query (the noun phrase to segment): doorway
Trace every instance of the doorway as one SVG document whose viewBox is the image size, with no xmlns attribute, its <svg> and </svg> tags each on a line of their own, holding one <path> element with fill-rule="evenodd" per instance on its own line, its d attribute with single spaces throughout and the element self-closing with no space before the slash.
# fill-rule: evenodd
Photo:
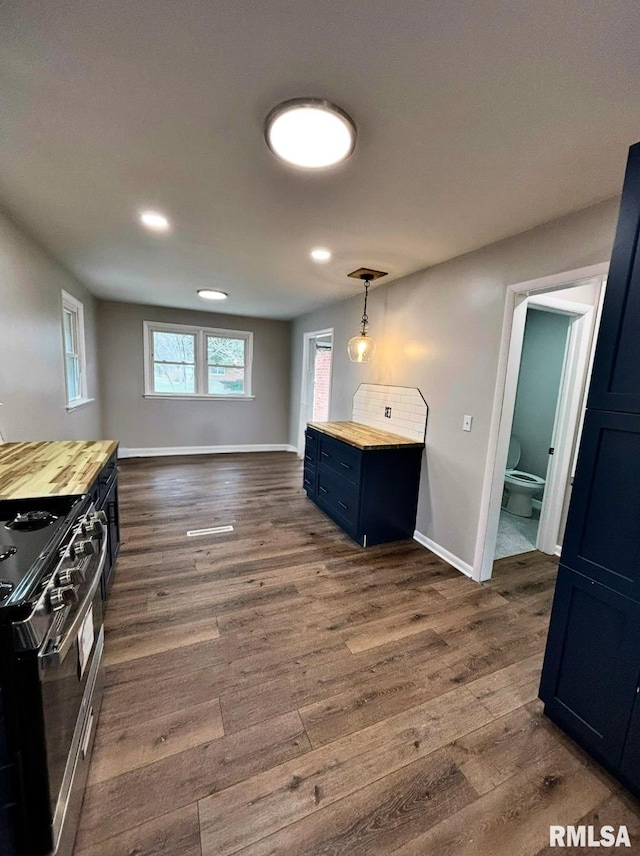
<svg viewBox="0 0 640 856">
<path fill-rule="evenodd" d="M 500 378 L 496 389 L 492 427 L 494 453 L 488 460 L 481 514 L 485 515 L 483 527 L 481 517 L 473 573 L 474 580 L 483 581 L 491 577 L 504 501 L 509 495 L 505 477 L 512 439 L 520 370 L 523 355 L 527 318 L 529 311 L 561 316 L 555 323 L 559 337 L 561 368 L 556 363 L 556 390 L 547 406 L 553 413 L 553 425 L 545 463 L 540 457 L 540 448 L 532 458 L 533 450 L 529 448 L 525 451 L 515 468 L 526 476 L 530 472 L 544 483 L 543 490 L 530 493 L 534 513 L 539 519 L 533 533 L 529 529 L 529 548 L 550 554 L 559 554 L 584 408 L 604 289 L 606 265 L 600 265 L 571 275 L 551 277 L 510 287 L 505 312 Z M 529 428 L 526 414 L 518 429 L 526 434 Z M 526 529 L 525 519 L 516 515 L 511 519 Z M 510 553 L 502 551 L 501 555 L 514 555 Z M 530 447 L 530 438 L 524 444 Z"/>
<path fill-rule="evenodd" d="M 305 442 L 304 433 L 306 424 L 311 421 L 329 421 L 332 372 L 333 328 L 303 334 L 303 363 L 301 397 L 298 451 L 299 456 L 303 455 Z"/>
<path fill-rule="evenodd" d="M 566 367 L 571 325 L 578 315 L 537 305 L 532 301 L 527 301 L 526 316 L 507 461 L 503 499 L 499 519 L 497 542 L 494 559 L 505 558 L 538 549 L 538 537 L 542 509 L 553 488 L 548 481 L 551 456 L 555 454 L 554 436 L 563 377 Z"/>
</svg>

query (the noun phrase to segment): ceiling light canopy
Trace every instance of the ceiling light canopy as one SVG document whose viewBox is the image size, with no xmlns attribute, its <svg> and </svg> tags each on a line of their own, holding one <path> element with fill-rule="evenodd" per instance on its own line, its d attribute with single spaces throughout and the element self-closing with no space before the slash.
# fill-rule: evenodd
<svg viewBox="0 0 640 856">
<path fill-rule="evenodd" d="M 207 300 L 223 300 L 228 298 L 228 294 L 222 291 L 210 289 L 199 289 L 197 292 L 200 297 Z"/>
<path fill-rule="evenodd" d="M 159 232 L 165 232 L 171 229 L 171 224 L 168 218 L 160 212 L 153 210 L 145 210 L 139 213 L 140 222 L 149 230 Z"/>
<path fill-rule="evenodd" d="M 319 99 L 304 98 L 286 101 L 277 106 L 268 114 L 265 124 L 265 137 L 267 144 L 273 153 L 285 162 L 307 169 L 318 169 L 334 165 L 346 159 L 354 149 L 356 137 L 356 129 L 352 119 L 342 109 L 327 101 Z"/>
<path fill-rule="evenodd" d="M 330 260 L 332 256 L 331 252 L 325 248 L 318 247 L 313 249 L 310 254 L 312 259 L 317 262 L 321 263 L 326 262 Z"/>
</svg>

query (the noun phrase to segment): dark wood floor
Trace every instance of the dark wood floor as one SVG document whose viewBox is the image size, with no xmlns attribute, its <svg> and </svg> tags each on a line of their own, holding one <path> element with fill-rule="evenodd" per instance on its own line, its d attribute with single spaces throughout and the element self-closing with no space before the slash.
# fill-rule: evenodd
<svg viewBox="0 0 640 856">
<path fill-rule="evenodd" d="M 523 856 L 548 853 L 549 824 L 627 824 L 632 840 L 640 844 L 639 805 L 542 716 L 536 695 L 557 561 L 536 552 L 500 561 L 493 582 L 479 587 L 413 541 L 363 550 L 344 536 L 302 493 L 300 463 L 293 454 L 275 453 L 122 462 L 121 469 L 122 550 L 107 620 L 107 684 L 75 856 L 339 856 Z M 187 538 L 186 530 L 232 523 L 232 534 Z"/>
</svg>

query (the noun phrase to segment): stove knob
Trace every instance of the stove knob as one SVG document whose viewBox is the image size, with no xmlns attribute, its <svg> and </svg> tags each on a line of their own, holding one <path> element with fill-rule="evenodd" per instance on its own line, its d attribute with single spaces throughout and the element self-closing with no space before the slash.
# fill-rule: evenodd
<svg viewBox="0 0 640 856">
<path fill-rule="evenodd" d="M 107 523 L 107 517 L 105 511 L 100 511 L 90 514 L 80 527 L 83 534 L 90 537 L 95 538 L 102 536 L 105 530 L 105 527 Z"/>
<path fill-rule="evenodd" d="M 70 552 L 73 559 L 84 556 L 93 554 L 97 552 L 96 547 L 93 541 L 88 540 L 86 541 L 80 541 L 72 545 L 70 549 Z"/>
<path fill-rule="evenodd" d="M 92 517 L 89 522 L 89 531 L 91 536 L 95 538 L 103 535 L 105 530 L 104 524 L 100 519 Z"/>
<path fill-rule="evenodd" d="M 72 586 L 64 586 L 52 590 L 49 596 L 49 601 L 52 609 L 56 610 L 69 605 L 77 603 L 79 599 L 78 593 L 76 588 Z"/>
<path fill-rule="evenodd" d="M 60 586 L 72 586 L 77 585 L 84 581 L 85 577 L 85 573 L 83 567 L 73 567 L 59 572 L 57 578 L 57 584 Z"/>
</svg>

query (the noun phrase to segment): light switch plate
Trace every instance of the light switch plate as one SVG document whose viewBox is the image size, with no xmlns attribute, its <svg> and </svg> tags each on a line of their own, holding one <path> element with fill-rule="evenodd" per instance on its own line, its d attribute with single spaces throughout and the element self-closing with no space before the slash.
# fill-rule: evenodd
<svg viewBox="0 0 640 856">
<path fill-rule="evenodd" d="M 471 431 L 472 427 L 472 423 L 473 417 L 470 415 L 465 415 L 463 418 L 463 430 L 469 432 Z"/>
</svg>

